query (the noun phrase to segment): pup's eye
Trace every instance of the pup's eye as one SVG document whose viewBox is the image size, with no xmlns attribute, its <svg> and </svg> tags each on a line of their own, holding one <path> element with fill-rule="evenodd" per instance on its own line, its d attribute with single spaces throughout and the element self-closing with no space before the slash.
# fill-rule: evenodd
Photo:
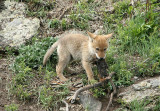
<svg viewBox="0 0 160 111">
<path fill-rule="evenodd" d="M 106 48 L 104 48 L 104 51 L 106 51 Z"/>
<path fill-rule="evenodd" d="M 99 51 L 99 48 L 96 48 L 97 51 Z"/>
</svg>

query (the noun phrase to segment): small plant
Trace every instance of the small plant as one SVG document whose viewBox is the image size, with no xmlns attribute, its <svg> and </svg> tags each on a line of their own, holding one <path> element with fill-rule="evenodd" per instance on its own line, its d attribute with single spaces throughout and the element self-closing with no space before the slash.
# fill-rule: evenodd
<svg viewBox="0 0 160 111">
<path fill-rule="evenodd" d="M 160 55 L 159 51 L 160 53 L 160 48 L 158 47 L 154 47 L 156 48 L 152 48 L 150 52 L 149 59 L 148 61 L 144 63 L 145 62 L 140 62 L 140 61 L 136 63 L 137 67 L 135 71 L 138 76 L 148 76 L 146 75 L 151 76 L 155 75 L 153 74 L 158 74 L 160 70 Z"/>
<path fill-rule="evenodd" d="M 61 22 L 57 19 L 53 19 L 50 24 L 50 28 L 58 29 L 57 28 L 59 27 L 60 23 Z"/>
<path fill-rule="evenodd" d="M 61 26 L 62 30 L 66 30 L 69 26 L 68 24 L 70 23 L 66 23 L 68 22 L 64 19 L 62 19 L 61 24 Z"/>
<path fill-rule="evenodd" d="M 5 105 L 5 111 L 18 111 L 18 109 L 19 105 L 17 104 L 11 104 L 9 105 Z"/>
<path fill-rule="evenodd" d="M 146 111 L 146 107 L 145 109 L 146 104 L 149 104 L 147 102 L 143 101 L 139 102 L 141 101 L 136 100 L 130 103 L 130 109 L 134 111 Z"/>
<path fill-rule="evenodd" d="M 159 111 L 160 109 L 160 97 L 157 97 L 155 106 L 153 107 L 153 111 Z"/>
<path fill-rule="evenodd" d="M 106 96 L 106 90 L 105 92 L 106 88 L 102 87 L 97 87 L 99 88 L 95 88 L 91 90 L 93 94 L 94 97 L 98 98 Z"/>
<path fill-rule="evenodd" d="M 29 88 L 26 86 L 28 85 L 16 85 L 15 88 L 12 89 L 13 94 L 15 94 L 18 99 L 24 101 L 30 101 L 31 100 L 31 96 L 33 96 L 33 93 L 29 91 L 28 92 Z"/>
<path fill-rule="evenodd" d="M 117 102 L 121 104 L 123 106 L 125 106 L 127 104 L 123 99 L 119 98 L 118 100 L 117 98 Z"/>
<path fill-rule="evenodd" d="M 57 19 L 52 19 L 54 20 L 50 20 L 48 23 L 48 24 L 50 28 L 63 30 L 63 31 L 71 27 L 69 24 L 71 23 L 69 23 L 64 19 L 61 20 L 61 21 Z"/>
<path fill-rule="evenodd" d="M 39 100 L 38 100 L 41 105 L 42 103 L 42 105 L 45 109 L 49 109 L 52 110 L 58 106 L 58 104 L 60 104 L 62 100 L 69 92 L 68 87 L 67 89 L 67 85 L 61 85 L 58 87 L 53 89 L 45 86 L 40 87 L 38 92 L 39 94 Z"/>
<path fill-rule="evenodd" d="M 108 67 L 108 71 L 111 72 L 116 72 L 116 74 L 113 81 L 114 81 L 115 85 L 118 86 L 124 85 L 128 85 L 132 83 L 131 78 L 133 77 L 133 73 L 132 72 L 128 70 L 129 65 L 127 63 L 124 59 L 124 58 L 121 54 L 121 57 L 118 57 L 114 58 L 113 55 L 114 54 L 118 53 L 116 52 L 111 52 L 112 50 L 110 49 L 107 53 L 106 61 L 107 61 L 109 69 Z"/>
<path fill-rule="evenodd" d="M 16 95 L 17 98 L 21 100 L 30 100 L 32 95 L 34 95 L 34 93 L 32 93 L 31 89 L 28 87 L 30 84 L 34 76 L 32 72 L 31 73 L 31 68 L 27 67 L 23 61 L 21 61 L 23 62 L 18 65 L 15 66 L 17 67 L 14 67 L 17 73 L 14 76 L 11 82 L 11 90 L 12 94 Z"/>
<path fill-rule="evenodd" d="M 117 2 L 115 6 L 114 5 L 115 12 L 114 16 L 115 14 L 115 18 L 120 18 L 120 19 L 124 17 L 127 17 L 130 13 L 131 15 L 131 13 L 133 9 L 132 5 L 131 7 L 130 4 L 130 0 L 125 0 Z"/>
</svg>

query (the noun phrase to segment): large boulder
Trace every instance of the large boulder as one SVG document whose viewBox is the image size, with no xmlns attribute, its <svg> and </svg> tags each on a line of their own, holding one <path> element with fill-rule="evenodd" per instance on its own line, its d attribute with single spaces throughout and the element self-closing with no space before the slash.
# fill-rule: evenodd
<svg viewBox="0 0 160 111">
<path fill-rule="evenodd" d="M 102 103 L 98 100 L 96 99 L 90 94 L 89 93 L 87 90 L 86 92 L 83 92 L 80 96 L 79 94 L 80 101 L 84 109 L 88 111 L 101 111 L 102 107 Z"/>
<path fill-rule="evenodd" d="M 2 12 L 0 14 L 0 27 L 1 25 L 0 34 L 0 49 L 2 49 L 6 47 L 7 46 L 13 47 L 17 47 L 26 42 L 26 40 L 30 39 L 31 38 L 37 33 L 37 31 L 40 26 L 40 20 L 36 18 L 27 18 L 25 17 L 25 13 L 26 5 L 24 3 L 20 3 L 16 2 L 5 1 L 4 4 L 6 8 L 7 9 L 2 10 Z"/>
<path fill-rule="evenodd" d="M 119 96 L 125 103 L 129 103 L 135 100 L 141 100 L 146 98 L 147 97 L 153 97 L 159 95 L 160 95 L 160 75 L 159 77 L 148 79 L 142 81 L 127 88 L 122 92 L 119 95 Z"/>
</svg>

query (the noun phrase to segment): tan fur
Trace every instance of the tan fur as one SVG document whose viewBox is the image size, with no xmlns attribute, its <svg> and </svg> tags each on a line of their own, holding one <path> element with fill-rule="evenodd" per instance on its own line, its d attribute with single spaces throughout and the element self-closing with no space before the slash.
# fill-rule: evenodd
<svg viewBox="0 0 160 111">
<path fill-rule="evenodd" d="M 87 74 L 88 80 L 94 80 L 93 73 L 92 71 L 90 62 L 94 60 L 92 59 L 99 58 L 97 59 L 104 58 L 105 58 L 106 49 L 108 48 L 108 37 L 109 39 L 112 35 L 113 34 L 103 35 L 96 35 L 89 32 L 88 33 L 89 37 L 85 36 L 81 34 L 69 34 L 60 39 L 52 45 L 52 46 L 47 52 L 44 57 L 43 61 L 43 65 L 45 65 L 48 59 L 55 50 L 57 48 L 58 57 L 59 57 L 58 63 L 56 67 L 56 72 L 61 81 L 65 81 L 67 80 L 63 75 L 63 71 L 71 59 L 72 58 L 75 60 L 81 60 L 83 66 Z M 97 50 L 98 49 L 100 50 Z"/>
</svg>

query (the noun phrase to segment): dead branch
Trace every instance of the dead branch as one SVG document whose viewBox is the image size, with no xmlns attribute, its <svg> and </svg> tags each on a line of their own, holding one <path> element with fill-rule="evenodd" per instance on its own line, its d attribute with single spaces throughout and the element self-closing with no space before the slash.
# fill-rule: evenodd
<svg viewBox="0 0 160 111">
<path fill-rule="evenodd" d="M 114 92 L 112 92 L 110 98 L 109 102 L 107 106 L 106 111 L 109 111 L 109 108 L 112 103 Z"/>
<path fill-rule="evenodd" d="M 68 6 L 70 7 L 65 8 L 62 13 L 58 18 L 59 20 L 62 19 L 62 18 L 66 12 L 72 8 L 72 6 Z"/>
<path fill-rule="evenodd" d="M 64 100 L 61 101 L 66 105 L 66 110 L 64 111 L 69 111 L 69 107 L 68 103 Z"/>
<path fill-rule="evenodd" d="M 113 88 L 113 94 L 116 94 L 117 93 L 116 88 L 116 87 L 111 79 L 110 78 L 110 82 Z"/>
<path fill-rule="evenodd" d="M 74 103 L 78 95 L 82 92 L 86 90 L 88 90 L 94 87 L 98 87 L 99 86 L 105 82 L 106 82 L 111 79 L 111 78 L 115 73 L 116 72 L 111 72 L 113 73 L 110 73 L 108 77 L 104 78 L 103 81 L 90 85 L 88 85 L 78 89 L 74 94 L 69 100 L 70 101 L 72 102 L 70 103 Z M 112 84 L 112 83 L 111 82 L 111 84 Z"/>
<path fill-rule="evenodd" d="M 112 103 L 113 98 L 114 94 L 118 93 L 116 92 L 116 88 L 112 80 L 111 79 L 109 80 L 113 88 L 113 92 L 111 94 L 109 102 L 107 106 L 106 111 L 109 111 L 109 108 Z"/>
</svg>

